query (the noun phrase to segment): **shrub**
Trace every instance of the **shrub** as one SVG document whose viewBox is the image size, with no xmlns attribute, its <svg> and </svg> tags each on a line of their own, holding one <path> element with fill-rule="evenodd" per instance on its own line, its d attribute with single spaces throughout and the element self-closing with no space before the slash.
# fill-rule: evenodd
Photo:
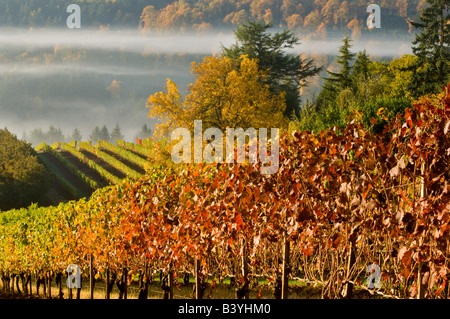
<svg viewBox="0 0 450 319">
<path fill-rule="evenodd" d="M 33 202 L 37 202 L 41 200 L 46 191 L 48 184 L 47 173 L 45 168 L 39 160 L 35 151 L 30 144 L 20 140 L 6 129 L 0 131 L 0 209 L 3 210 L 27 206 Z"/>
</svg>

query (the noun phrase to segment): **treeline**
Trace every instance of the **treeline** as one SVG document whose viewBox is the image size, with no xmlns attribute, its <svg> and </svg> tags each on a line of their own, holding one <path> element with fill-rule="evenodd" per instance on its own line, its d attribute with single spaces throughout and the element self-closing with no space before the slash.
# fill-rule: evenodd
<svg viewBox="0 0 450 319">
<path fill-rule="evenodd" d="M 146 0 L 88 1 L 78 0 L 64 1 L 52 0 L 48 1 L 40 0 L 32 0 L 16 2 L 0 0 L 0 25 L 18 27 L 65 27 L 68 14 L 65 10 L 69 4 L 75 3 L 80 5 L 82 10 L 82 27 L 138 27 L 146 29 L 183 30 L 205 30 L 215 27 L 228 27 L 240 24 L 246 20 L 257 20 L 283 27 L 287 27 L 311 33 L 318 32 L 322 34 L 327 31 L 349 28 L 358 33 L 365 28 L 367 15 L 366 10 L 371 1 L 349 0 L 235 0 Z M 378 2 L 383 11 L 383 29 L 409 31 L 407 20 L 412 19 L 425 7 L 426 0 L 404 0 L 398 1 L 382 0 Z"/>
<path fill-rule="evenodd" d="M 157 7 L 171 1 L 145 0 L 139 0 L 129 1 L 125 0 L 113 1 L 101 0 L 103 1 L 94 1 L 72 0 L 67 1 L 53 0 L 31 0 L 16 2 L 5 0 L 0 0 L 0 25 L 11 27 L 66 27 L 66 20 L 69 15 L 66 11 L 69 4 L 79 4 L 82 9 L 82 26 L 89 27 L 95 27 L 111 25 L 124 26 L 138 26 L 141 11 L 147 5 L 151 4 Z"/>
<path fill-rule="evenodd" d="M 116 144 L 117 140 L 123 140 L 124 136 L 118 123 L 116 125 L 111 131 L 105 124 L 101 128 L 97 126 L 92 130 L 88 136 L 83 136 L 82 132 L 77 128 L 74 129 L 71 134 L 65 136 L 61 129 L 62 128 L 57 128 L 52 125 L 46 131 L 40 128 L 34 129 L 28 133 L 24 132 L 22 138 L 22 140 L 26 141 L 35 146 L 42 143 L 46 143 L 48 146 L 58 142 L 69 142 L 76 141 L 89 140 L 95 145 L 99 140 L 109 142 Z M 140 128 L 142 129 L 135 134 L 134 139 L 144 139 L 148 137 L 152 137 L 153 131 L 145 124 Z"/>
<path fill-rule="evenodd" d="M 248 20 L 255 20 L 276 25 L 305 33 L 326 36 L 326 31 L 350 29 L 359 34 L 366 26 L 367 15 L 366 10 L 371 1 L 347 0 L 242 0 L 235 1 L 227 0 L 217 0 L 213 1 L 205 0 L 193 1 L 177 0 L 161 9 L 147 5 L 142 14 L 143 28 L 172 29 L 180 30 L 187 29 L 203 30 L 220 26 L 227 27 L 240 24 Z M 409 31 L 407 19 L 414 19 L 425 5 L 425 0 L 397 1 L 384 0 L 377 2 L 383 10 L 383 29 Z"/>
</svg>

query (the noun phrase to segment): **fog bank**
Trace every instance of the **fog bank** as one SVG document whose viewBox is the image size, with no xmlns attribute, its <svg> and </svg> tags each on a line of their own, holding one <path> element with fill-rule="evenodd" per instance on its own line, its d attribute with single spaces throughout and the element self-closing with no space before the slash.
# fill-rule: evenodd
<svg viewBox="0 0 450 319">
<path fill-rule="evenodd" d="M 224 30 L 200 34 L 174 34 L 142 33 L 136 30 L 116 30 L 112 31 L 55 29 L 34 30 L 14 29 L 0 29 L 0 128 L 6 127 L 19 136 L 36 128 L 47 129 L 51 125 L 61 128 L 66 135 L 70 135 L 75 127 L 81 129 L 86 140 L 95 126 L 107 125 L 111 130 L 118 122 L 127 140 L 131 140 L 144 123 L 153 128 L 156 121 L 148 118 L 145 103 L 148 96 L 164 89 L 167 77 L 177 83 L 182 93 L 192 79 L 189 69 L 195 58 L 199 62 L 203 56 L 218 54 L 221 50 L 221 44 L 229 48 L 235 41 L 232 30 Z M 374 59 L 392 59 L 411 52 L 411 44 L 408 40 L 361 39 L 352 42 L 352 52 L 365 50 Z M 314 56 L 321 55 L 336 56 L 343 39 L 337 36 L 328 40 L 314 40 L 300 39 L 302 43 L 289 51 Z M 110 86 L 114 81 L 118 85 L 115 94 Z"/>
</svg>

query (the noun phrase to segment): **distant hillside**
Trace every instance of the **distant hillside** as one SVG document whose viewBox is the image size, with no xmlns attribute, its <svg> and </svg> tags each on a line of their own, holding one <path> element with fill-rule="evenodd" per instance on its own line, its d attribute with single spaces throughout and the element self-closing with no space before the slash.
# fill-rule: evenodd
<svg viewBox="0 0 450 319">
<path fill-rule="evenodd" d="M 286 27 L 299 30 L 304 33 L 323 35 L 327 32 L 348 29 L 357 32 L 366 29 L 365 25 L 367 16 L 366 7 L 374 1 L 356 0 L 180 0 L 175 1 L 171 0 L 99 0 L 95 1 L 83 0 L 62 1 L 58 0 L 28 0 L 20 1 L 0 0 L 0 25 L 11 27 L 66 27 L 66 20 L 69 15 L 66 11 L 67 6 L 74 3 L 80 5 L 82 12 L 82 27 L 108 27 L 112 28 L 121 27 L 174 30 L 202 30 L 221 27 L 230 28 L 248 19 L 272 22 L 275 26 Z M 407 20 L 416 18 L 417 14 L 425 5 L 425 0 L 380 0 L 376 2 L 382 8 L 382 25 L 383 31 L 408 32 L 409 28 Z"/>
</svg>

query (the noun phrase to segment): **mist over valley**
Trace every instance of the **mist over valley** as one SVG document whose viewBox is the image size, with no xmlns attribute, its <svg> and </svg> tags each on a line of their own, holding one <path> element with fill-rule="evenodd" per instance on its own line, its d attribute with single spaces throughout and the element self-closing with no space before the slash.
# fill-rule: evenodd
<svg viewBox="0 0 450 319">
<path fill-rule="evenodd" d="M 39 129 L 46 130 L 51 126 L 61 129 L 65 136 L 70 136 L 76 127 L 81 131 L 83 140 L 88 140 L 93 127 L 106 125 L 111 131 L 117 123 L 126 139 L 131 142 L 144 124 L 153 130 L 156 120 L 147 117 L 146 101 L 149 95 L 163 91 L 168 77 L 178 85 L 181 93 L 185 93 L 188 85 L 193 79 L 190 69 L 192 62 L 201 62 L 204 56 L 220 54 L 221 46 L 228 47 L 234 43 L 233 30 L 224 29 L 200 33 L 172 33 L 142 32 L 137 30 L 41 29 L 37 30 L 2 28 L 0 32 L 0 127 L 6 127 L 20 138 L 26 138 L 32 130 Z M 352 42 L 352 52 L 365 50 L 375 60 L 389 60 L 411 52 L 411 42 L 406 34 L 403 39 L 361 38 Z M 331 66 L 342 42 L 343 34 L 337 33 L 324 40 L 300 38 L 301 44 L 291 51 L 303 53 L 303 57 L 314 57 L 319 65 Z M 320 89 L 321 79 L 317 77 L 302 93 L 302 100 L 312 99 Z"/>
</svg>

